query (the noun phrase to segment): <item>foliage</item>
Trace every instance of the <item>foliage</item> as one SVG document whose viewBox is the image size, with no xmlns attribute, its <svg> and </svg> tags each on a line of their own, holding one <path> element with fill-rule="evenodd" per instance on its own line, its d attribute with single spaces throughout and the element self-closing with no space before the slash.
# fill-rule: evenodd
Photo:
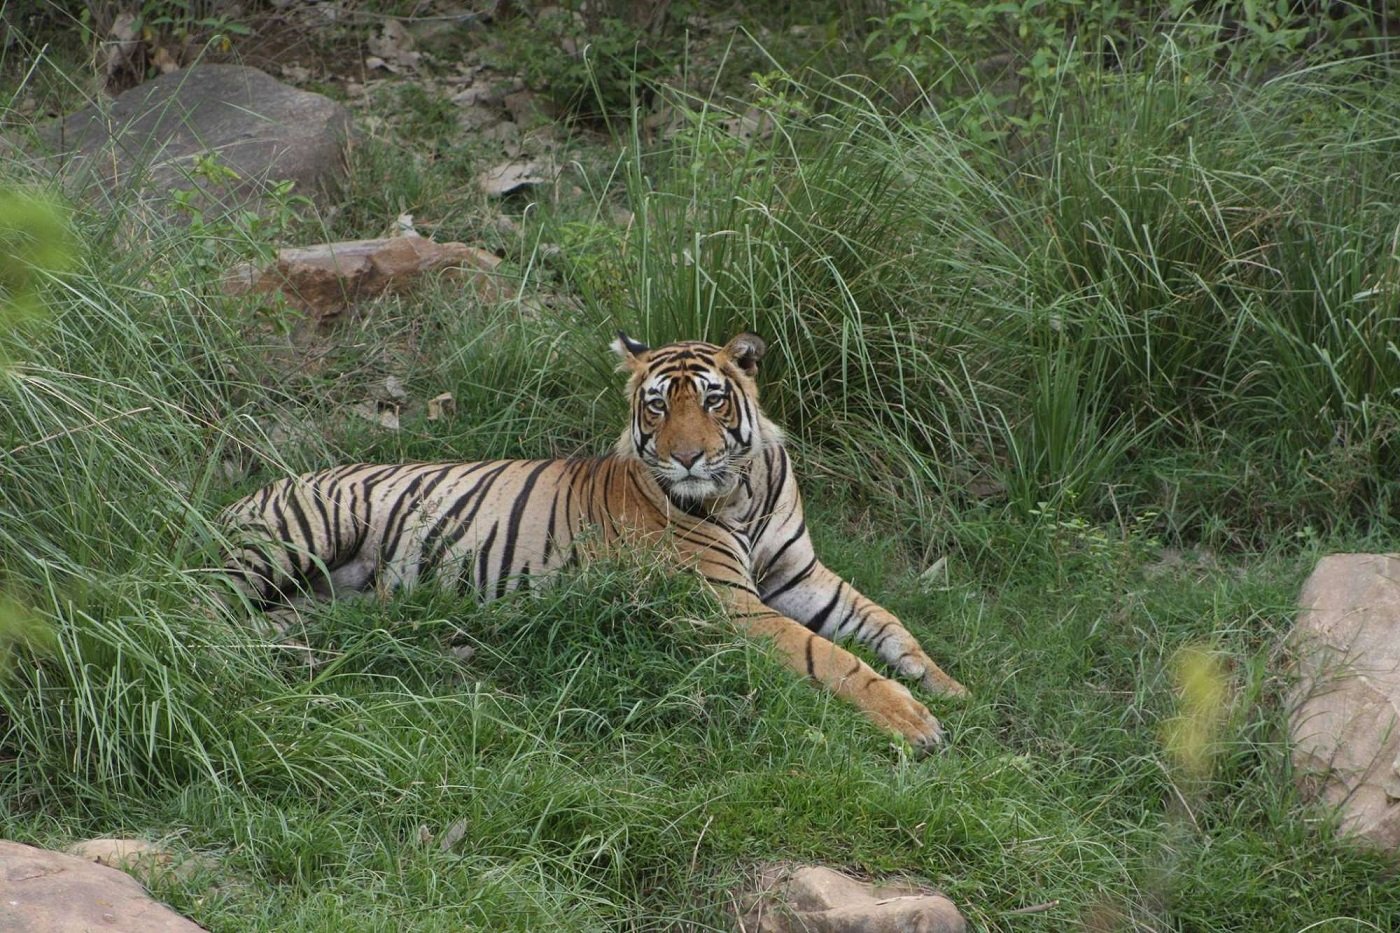
<svg viewBox="0 0 1400 933">
<path fill-rule="evenodd" d="M 76 244 L 66 211 L 59 201 L 41 191 L 13 186 L 0 186 L 0 328 L 6 328 L 21 320 L 34 317 L 40 309 L 39 291 L 43 278 L 70 268 L 75 258 Z"/>
<path fill-rule="evenodd" d="M 511 61 L 520 63 L 527 85 L 543 90 L 564 114 L 583 120 L 608 120 L 627 113 L 636 99 L 649 95 L 649 83 L 660 79 L 676 52 L 675 42 L 654 36 L 621 16 L 605 15 L 588 19 L 571 4 L 544 8 L 533 21 L 521 24 L 507 35 Z"/>
<path fill-rule="evenodd" d="M 1202 71 L 1220 64 L 1232 78 L 1247 78 L 1288 68 L 1305 67 L 1346 60 L 1377 49 L 1385 55 L 1385 14 L 1376 7 L 1357 4 L 1314 4 L 1173 0 L 1163 3 L 1122 0 L 1045 3 L 1040 0 L 1008 0 L 996 3 L 932 0 L 896 0 L 885 14 L 873 19 L 866 45 L 876 61 L 906 76 L 919 94 L 974 144 L 984 144 L 1016 130 L 1030 130 L 1053 118 L 1062 98 L 1108 75 L 1134 72 L 1134 60 L 1168 54 L 1188 55 Z"/>
<path fill-rule="evenodd" d="M 192 3 L 187 0 L 142 0 L 136 7 L 132 26 L 143 41 L 153 45 L 184 44 L 203 36 L 216 38 L 227 51 L 231 36 L 247 36 L 251 30 L 236 18 L 242 11 L 241 5 L 220 0 L 208 0 Z M 90 0 L 83 11 L 98 23 L 109 22 L 115 19 L 111 11 L 111 5 L 103 0 Z"/>
<path fill-rule="evenodd" d="M 213 153 L 201 153 L 195 157 L 188 176 L 195 187 L 173 190 L 170 195 L 174 211 L 188 227 L 192 243 L 200 250 L 193 264 L 205 274 L 217 275 L 235 260 L 250 260 L 265 263 L 275 258 L 276 244 L 287 242 L 302 219 L 301 213 L 313 206 L 308 198 L 293 193 L 295 182 L 288 180 L 274 182 L 264 190 L 251 206 L 232 211 L 222 209 L 217 198 L 223 188 L 245 181 Z"/>
<path fill-rule="evenodd" d="M 209 928 L 725 929 L 729 892 L 755 861 L 771 857 L 827 860 L 867 874 L 912 873 L 947 889 L 979 930 L 1107 928 L 1237 930 L 1400 926 L 1388 859 L 1342 841 L 1292 783 L 1281 653 L 1301 576 L 1322 551 L 1394 548 L 1397 400 L 1395 190 L 1400 94 L 1367 61 L 1283 69 L 1311 41 L 1287 35 L 1257 63 L 1229 20 L 1195 51 L 1183 28 L 1155 47 L 1141 6 L 1032 7 L 1021 54 L 1122 31 L 1118 54 L 1041 77 L 1042 99 L 973 82 L 1006 118 L 951 119 L 958 93 L 911 106 L 873 80 L 819 78 L 771 54 L 730 100 L 669 91 L 677 126 L 650 136 L 643 113 L 615 140 L 574 140 L 580 198 L 543 197 L 525 211 L 502 268 L 521 270 L 520 296 L 492 303 L 447 281 L 366 303 L 357 317 L 306 342 L 213 287 L 213 272 L 297 234 L 294 194 L 275 191 L 271 218 L 215 217 L 186 195 L 188 226 L 158 224 L 125 194 L 66 220 L 24 162 L 0 163 L 42 222 L 0 222 L 59 260 L 32 253 L 6 285 L 44 302 L 44 325 L 16 336 L 0 382 L 0 835 L 57 846 L 88 835 L 154 834 L 214 859 L 205 872 L 169 880 L 159 894 Z M 643 561 L 597 565 L 490 605 L 427 590 L 298 609 L 296 643 L 273 643 L 221 597 L 217 507 L 271 478 L 336 461 L 569 455 L 608 447 L 623 409 L 608 342 L 618 326 L 650 341 L 758 330 L 771 342 L 760 376 L 765 406 L 789 428 L 817 545 L 827 563 L 896 612 L 975 694 L 965 706 L 931 700 L 953 737 L 946 754 L 915 762 L 843 704 L 809 688 L 723 625 L 696 584 Z M 402 139 L 362 144 L 334 235 L 367 235 L 403 211 L 475 234 L 485 227 L 469 150 L 451 144 L 451 110 L 426 94 L 396 90 L 367 105 L 409 115 Z M 345 412 L 392 373 L 409 393 L 398 432 Z M 1023 42 L 996 9 L 971 37 Z M 458 414 L 429 421 L 419 401 L 450 390 Z M 946 29 L 972 29 L 974 11 L 929 7 Z M 974 76 L 976 44 L 946 46 Z"/>
<path fill-rule="evenodd" d="M 889 112 L 855 83 L 797 85 L 768 75 L 757 90 L 768 106 L 726 111 L 711 102 L 668 147 L 649 155 L 635 136 L 623 165 L 634 224 L 622 242 L 602 230 L 580 238 L 577 219 L 549 234 L 573 246 L 563 261 L 600 330 L 623 324 L 653 340 L 752 328 L 774 339 L 766 392 L 769 406 L 799 437 L 821 446 L 866 486 L 930 509 L 916 523 L 928 529 L 967 487 L 992 485 L 1022 515 L 1067 495 L 1092 514 L 1108 515 L 1125 506 L 1156 511 L 1169 535 L 1195 537 L 1228 512 L 1229 540 L 1264 540 L 1303 521 L 1328 525 L 1385 520 L 1395 489 L 1390 461 L 1397 414 L 1393 234 L 1380 219 L 1393 200 L 1387 180 L 1399 166 L 1389 143 L 1400 109 L 1387 85 L 1316 84 L 1315 71 L 1257 86 L 1195 80 L 1183 58 L 1168 58 L 1137 74 L 1099 81 L 1057 107 L 1046 145 L 980 151 L 945 122 Z M 878 466 L 861 452 L 876 444 L 884 451 Z M 925 500 L 919 488 L 943 490 L 942 500 Z M 750 139 L 734 132 L 741 124 L 760 127 Z"/>
</svg>

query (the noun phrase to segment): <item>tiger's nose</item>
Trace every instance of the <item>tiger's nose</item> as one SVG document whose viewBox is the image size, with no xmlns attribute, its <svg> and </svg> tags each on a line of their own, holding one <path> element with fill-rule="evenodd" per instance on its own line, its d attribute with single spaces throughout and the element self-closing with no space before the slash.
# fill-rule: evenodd
<svg viewBox="0 0 1400 933">
<path fill-rule="evenodd" d="M 689 469 L 703 456 L 703 451 L 697 449 L 693 450 L 671 451 L 671 458 L 685 468 Z"/>
</svg>

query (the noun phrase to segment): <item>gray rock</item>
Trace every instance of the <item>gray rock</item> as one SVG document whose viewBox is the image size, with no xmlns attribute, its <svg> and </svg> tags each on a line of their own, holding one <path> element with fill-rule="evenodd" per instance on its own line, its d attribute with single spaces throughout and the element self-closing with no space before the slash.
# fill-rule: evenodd
<svg viewBox="0 0 1400 933">
<path fill-rule="evenodd" d="M 1299 615 L 1288 642 L 1296 660 L 1297 680 L 1291 706 L 1292 759 L 1304 790 L 1341 809 L 1341 832 L 1354 834 L 1379 848 L 1400 849 L 1400 555 L 1336 554 L 1321 559 L 1301 590 Z"/>
<path fill-rule="evenodd" d="M 349 112 L 331 99 L 282 84 L 256 68 L 228 65 L 200 65 L 162 76 L 125 92 L 109 104 L 90 106 L 41 131 L 41 139 L 53 150 L 63 174 L 82 190 L 96 186 L 109 191 L 135 184 L 146 200 L 169 209 L 173 190 L 197 188 L 206 191 L 217 209 L 257 208 L 257 197 L 272 181 L 293 180 L 296 193 L 315 198 L 331 191 L 345 176 L 344 144 L 351 127 Z M 197 158 L 208 153 L 237 175 L 237 179 L 213 180 L 194 175 Z"/>
<path fill-rule="evenodd" d="M 195 933 L 204 929 L 151 898 L 138 881 L 121 871 L 81 858 L 0 840 L 0 929 L 10 933 L 87 933 L 94 930 L 137 931 L 144 933 Z"/>
<path fill-rule="evenodd" d="M 864 883 L 826 867 L 775 863 L 761 867 L 751 890 L 742 899 L 739 926 L 746 933 L 964 933 L 967 924 L 953 902 L 929 888 L 907 884 L 879 885 Z"/>
</svg>

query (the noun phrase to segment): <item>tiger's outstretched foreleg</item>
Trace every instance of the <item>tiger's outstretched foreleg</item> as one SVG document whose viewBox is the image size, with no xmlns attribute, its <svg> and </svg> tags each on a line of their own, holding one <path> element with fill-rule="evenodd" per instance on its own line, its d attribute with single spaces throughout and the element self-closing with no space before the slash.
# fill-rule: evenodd
<svg viewBox="0 0 1400 933">
<path fill-rule="evenodd" d="M 877 726 L 904 736 L 918 751 L 927 752 L 942 741 L 942 730 L 937 720 L 903 685 L 880 674 L 849 651 L 766 605 L 751 591 L 735 587 L 718 588 L 720 596 L 738 627 L 747 634 L 771 639 L 790 668 L 820 683 L 840 697 L 856 706 Z"/>
<path fill-rule="evenodd" d="M 801 623 L 816 634 L 833 641 L 853 640 L 868 647 L 884 662 L 899 674 L 933 693 L 951 696 L 966 696 L 967 689 L 944 671 L 928 656 L 915 638 L 893 614 L 868 598 L 813 557 L 809 562 L 762 595 L 766 604 Z"/>
</svg>

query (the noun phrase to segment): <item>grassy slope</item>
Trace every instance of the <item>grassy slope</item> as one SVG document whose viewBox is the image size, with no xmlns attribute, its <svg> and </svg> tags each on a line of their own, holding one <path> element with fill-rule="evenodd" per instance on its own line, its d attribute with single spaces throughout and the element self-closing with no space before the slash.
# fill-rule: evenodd
<svg viewBox="0 0 1400 933">
<path fill-rule="evenodd" d="M 227 243 L 145 227 L 134 250 L 104 213 L 77 218 L 87 247 L 80 270 L 47 288 L 53 318 L 13 340 L 0 439 L 0 553 L 6 588 L 53 628 L 54 643 L 0 681 L 0 835 L 52 845 L 91 835 L 151 834 L 215 857 L 213 867 L 160 893 L 213 929 L 723 928 L 727 891 L 755 860 L 788 856 L 934 879 L 981 929 L 1393 929 L 1400 913 L 1387 861 L 1333 840 L 1292 789 L 1284 746 L 1278 654 L 1300 578 L 1318 552 L 1353 545 L 1385 547 L 1386 393 L 1360 394 L 1371 369 L 1344 380 L 1299 337 L 1325 331 L 1283 316 L 1323 315 L 1337 350 L 1358 352 L 1385 331 L 1384 308 L 1308 297 L 1386 281 L 1387 232 L 1373 211 L 1393 164 L 1385 134 L 1398 115 L 1394 94 L 1303 78 L 1253 92 L 1155 71 L 1134 86 L 1108 85 L 1039 149 L 973 153 L 917 115 L 891 120 L 847 89 L 793 84 L 792 121 L 768 143 L 734 143 L 706 125 L 653 155 L 585 149 L 595 193 L 613 176 L 639 221 L 629 239 L 587 198 L 554 206 L 510 248 L 530 290 L 578 293 L 578 308 L 486 307 L 446 283 L 378 302 L 311 367 L 269 369 L 290 356 L 277 316 L 215 297 L 211 276 L 232 255 Z M 955 737 L 947 753 L 919 762 L 725 630 L 693 586 L 646 567 L 605 567 L 487 607 L 427 593 L 322 608 L 306 616 L 306 643 L 325 663 L 261 642 L 216 602 L 208 514 L 253 482 L 329 459 L 523 455 L 604 447 L 621 414 L 603 344 L 615 322 L 655 338 L 755 325 L 778 340 L 767 374 L 771 405 L 795 431 L 819 546 L 830 564 L 891 607 L 976 695 L 966 706 L 935 705 Z M 481 206 L 449 200 L 470 176 L 471 155 L 398 142 L 369 146 L 336 233 L 356 236 L 404 206 L 465 219 Z M 1163 730 L 1177 709 L 1170 659 L 1191 644 L 1221 656 L 1232 688 L 1211 777 L 1194 780 L 1165 749 Z M 388 373 L 401 376 L 415 400 L 452 390 L 459 414 L 445 424 L 412 409 L 396 435 L 343 414 Z M 1159 569 L 1158 536 L 1238 549 Z M 418 141 L 450 139 L 450 127 L 426 117 Z M 278 422 L 317 426 L 289 443 L 270 429 Z M 477 650 L 463 663 L 442 648 L 465 637 Z M 935 555 L 948 555 L 946 574 L 917 579 Z"/>
</svg>

